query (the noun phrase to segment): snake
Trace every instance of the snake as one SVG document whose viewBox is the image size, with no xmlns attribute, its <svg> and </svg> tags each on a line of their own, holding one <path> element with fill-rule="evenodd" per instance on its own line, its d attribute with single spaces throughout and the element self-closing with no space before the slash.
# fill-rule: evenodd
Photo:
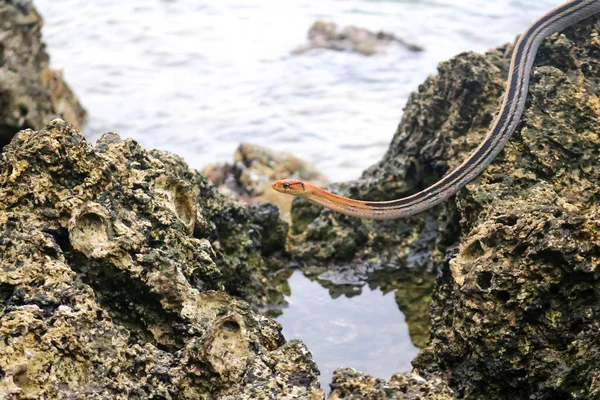
<svg viewBox="0 0 600 400">
<path fill-rule="evenodd" d="M 518 39 L 513 50 L 506 87 L 500 109 L 483 140 L 461 164 L 432 185 L 410 196 L 388 201 L 367 201 L 357 200 L 337 195 L 304 181 L 295 179 L 283 179 L 272 183 L 272 188 L 279 192 L 305 198 L 314 203 L 340 213 L 360 218 L 381 219 L 393 219 L 410 216 L 427 210 L 444 201 L 455 194 L 484 171 L 487 167 L 502 150 L 516 129 L 524 110 L 528 91 L 530 75 L 535 57 L 541 43 L 545 38 L 599 12 L 600 12 L 600 0 L 571 0 L 551 10 L 531 24 Z"/>
</svg>

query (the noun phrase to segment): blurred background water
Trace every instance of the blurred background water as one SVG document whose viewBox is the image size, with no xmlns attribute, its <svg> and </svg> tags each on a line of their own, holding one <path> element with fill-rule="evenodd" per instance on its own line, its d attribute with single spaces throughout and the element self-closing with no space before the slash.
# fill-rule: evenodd
<svg viewBox="0 0 600 400">
<path fill-rule="evenodd" d="M 44 35 L 54 68 L 63 69 L 67 80 L 91 115 L 85 133 L 91 141 L 110 130 L 134 138 L 147 147 L 168 150 L 183 156 L 192 167 L 200 168 L 212 161 L 229 161 L 237 145 L 244 141 L 292 152 L 314 164 L 333 181 L 353 179 L 383 154 L 396 128 L 408 95 L 430 74 L 435 73 L 437 63 L 465 50 L 482 51 L 514 39 L 529 23 L 562 0 L 300 0 L 134 0 L 122 1 L 36 0 L 36 4 L 45 20 Z M 375 31 L 384 30 L 424 47 L 424 53 L 412 53 L 400 47 L 391 47 L 388 53 L 367 57 L 356 54 L 317 50 L 299 56 L 291 55 L 291 51 L 306 41 L 307 30 L 317 18 L 335 22 L 341 26 L 354 25 Z"/>
<path fill-rule="evenodd" d="M 44 35 L 53 68 L 64 70 L 65 78 L 89 112 L 89 121 L 84 133 L 91 142 L 109 130 L 137 140 L 146 147 L 167 150 L 183 156 L 192 167 L 200 168 L 213 161 L 229 161 L 239 142 L 249 142 L 291 152 L 313 164 L 333 181 L 353 179 L 383 155 L 400 119 L 407 97 L 428 75 L 435 73 L 437 63 L 465 50 L 481 51 L 511 41 L 531 22 L 563 0 L 202 0 L 108 0 L 84 2 L 76 0 L 38 0 L 34 1 L 45 20 Z M 364 286 L 362 296 L 330 298 L 326 290 L 295 272 L 289 281 L 291 292 L 290 305 L 279 318 L 287 338 L 298 337 L 307 342 L 323 374 L 322 381 L 326 388 L 334 367 L 351 366 L 381 378 L 409 368 L 417 349 L 410 342 L 403 316 L 391 296 Z M 426 50 L 415 54 L 401 47 L 390 47 L 386 53 L 367 57 L 358 54 L 316 50 L 298 56 L 290 53 L 305 42 L 308 29 L 316 19 L 390 32 Z"/>
</svg>

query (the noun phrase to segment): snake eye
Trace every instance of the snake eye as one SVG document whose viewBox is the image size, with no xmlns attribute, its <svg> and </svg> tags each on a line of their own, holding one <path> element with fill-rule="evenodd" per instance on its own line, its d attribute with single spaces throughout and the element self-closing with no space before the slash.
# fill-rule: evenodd
<svg viewBox="0 0 600 400">
<path fill-rule="evenodd" d="M 288 189 L 290 188 L 290 184 L 288 182 L 284 182 L 286 183 L 283 183 L 283 187 L 284 189 Z"/>
</svg>

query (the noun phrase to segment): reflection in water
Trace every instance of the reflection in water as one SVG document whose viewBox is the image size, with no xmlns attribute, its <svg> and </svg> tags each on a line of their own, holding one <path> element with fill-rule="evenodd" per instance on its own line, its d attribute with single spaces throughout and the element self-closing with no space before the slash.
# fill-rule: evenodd
<svg viewBox="0 0 600 400">
<path fill-rule="evenodd" d="M 393 291 L 398 307 L 405 317 L 405 321 L 408 327 L 410 338 L 413 344 L 419 348 L 425 348 L 429 335 L 429 305 L 435 281 L 435 276 L 429 272 L 422 268 L 402 268 L 398 269 L 387 269 L 376 272 L 369 277 L 369 285 L 371 288 L 378 287 L 385 293 Z"/>
<path fill-rule="evenodd" d="M 321 372 L 321 382 L 324 389 L 328 388 L 334 370 L 340 367 L 351 367 L 374 376 L 387 379 L 396 372 L 409 371 L 411 367 L 410 361 L 416 356 L 419 349 L 412 344 L 404 315 L 399 311 L 394 294 L 389 291 L 386 295 L 380 290 L 363 287 L 361 295 L 352 297 L 340 296 L 333 300 L 328 289 L 306 278 L 300 271 L 295 271 L 288 281 L 290 291 L 287 300 L 289 304 L 277 319 L 283 326 L 283 332 L 287 340 L 294 338 L 300 339 L 308 346 Z M 355 286 L 352 291 L 361 293 Z"/>
</svg>

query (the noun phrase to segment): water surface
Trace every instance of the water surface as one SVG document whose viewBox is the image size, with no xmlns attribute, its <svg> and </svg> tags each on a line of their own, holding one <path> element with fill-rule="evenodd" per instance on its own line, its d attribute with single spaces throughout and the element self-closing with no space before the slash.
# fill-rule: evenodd
<svg viewBox="0 0 600 400">
<path fill-rule="evenodd" d="M 109 0 L 84 2 L 76 0 L 35 0 L 45 20 L 43 32 L 53 67 L 64 70 L 66 79 L 80 97 L 91 116 L 85 132 L 91 141 L 110 130 L 134 138 L 147 147 L 168 150 L 183 156 L 192 167 L 200 168 L 210 162 L 230 160 L 236 145 L 245 141 L 290 151 L 314 164 L 333 180 L 354 179 L 367 167 L 380 159 L 392 137 L 408 95 L 430 74 L 435 73 L 438 62 L 466 50 L 482 51 L 509 41 L 542 13 L 563 1 L 557 0 L 410 0 L 385 1 L 353 0 L 208 0 L 200 2 L 191 0 Z M 395 46 L 386 54 L 367 57 L 355 54 L 317 50 L 298 56 L 291 55 L 291 51 L 305 42 L 308 28 L 318 18 L 344 25 L 351 24 L 376 31 L 385 30 L 425 48 L 423 53 L 413 53 Z"/>
<path fill-rule="evenodd" d="M 350 367 L 377 377 L 388 378 L 395 373 L 412 369 L 410 362 L 416 355 L 419 349 L 412 344 L 403 313 L 399 311 L 393 292 L 385 294 L 378 288 L 363 287 L 360 295 L 352 297 L 340 296 L 336 298 L 331 298 L 329 291 L 317 283 L 306 278 L 300 271 L 295 271 L 288 281 L 290 288 L 289 304 L 278 319 L 284 328 L 283 332 L 287 340 L 294 338 L 301 339 L 308 347 L 321 372 L 320 379 L 322 387 L 328 391 L 334 369 L 342 367 Z"/>
</svg>

